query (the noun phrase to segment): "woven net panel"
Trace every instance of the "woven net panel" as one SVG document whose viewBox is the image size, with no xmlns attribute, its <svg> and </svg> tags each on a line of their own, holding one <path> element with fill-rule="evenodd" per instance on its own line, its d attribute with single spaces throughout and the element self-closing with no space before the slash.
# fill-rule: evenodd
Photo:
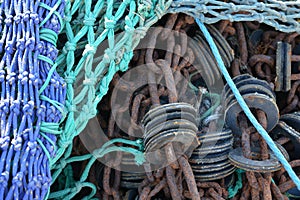
<svg viewBox="0 0 300 200">
<path fill-rule="evenodd" d="M 96 108 L 103 96 L 107 93 L 109 84 L 112 79 L 114 74 L 118 71 L 126 71 L 129 63 L 133 55 L 133 50 L 138 44 L 140 40 L 146 33 L 147 29 L 166 13 L 171 2 L 161 0 L 157 2 L 145 1 L 90 1 L 75 0 L 66 2 L 65 17 L 65 27 L 60 36 L 59 35 L 61 48 L 60 54 L 56 60 L 57 70 L 64 78 L 67 84 L 66 103 L 67 114 L 65 120 L 62 124 L 62 132 L 59 136 L 57 144 L 58 148 L 56 156 L 52 163 L 52 174 L 53 182 L 62 174 L 64 168 L 74 161 L 70 158 L 72 147 L 72 139 L 76 136 L 84 129 L 87 124 L 89 119 L 95 116 L 97 112 Z M 70 184 L 60 184 L 64 187 L 58 189 L 61 190 L 69 187 L 71 190 L 61 193 L 60 191 L 50 194 L 50 198 L 55 198 L 62 197 L 67 199 L 71 198 L 83 187 L 90 187 L 96 189 L 85 181 L 86 175 L 83 176 L 79 182 Z M 93 196 L 93 191 L 90 196 Z"/>
<path fill-rule="evenodd" d="M 174 0 L 169 8 L 169 12 L 175 13 L 182 12 L 197 18 L 204 23 L 210 24 L 215 23 L 221 20 L 229 20 L 230 22 L 247 21 L 255 21 L 269 25 L 282 32 L 300 32 L 299 16 L 299 1 L 286 1 L 268 0 L 264 1 L 248 0 L 217 1 L 215 0 L 211 1 L 205 0 L 196 1 L 190 0 Z"/>
<path fill-rule="evenodd" d="M 0 144 L 1 148 L 0 152 L 1 156 L 0 171 L 0 199 L 44 199 L 49 192 L 49 188 L 52 181 L 50 170 L 50 161 L 55 156 L 56 150 L 56 135 L 60 134 L 59 125 L 63 117 L 63 109 L 65 101 L 65 84 L 63 79 L 59 76 L 55 70 L 55 62 L 58 52 L 56 48 L 57 36 L 62 28 L 62 20 L 64 12 L 65 1 L 51 1 L 47 0 L 37 1 L 27 0 L 21 1 L 7 0 L 1 2 L 0 12 L 1 18 L 1 23 L 0 27 L 1 31 L 0 50 L 1 59 L 0 64 L 0 89 L 1 93 L 0 114 L 1 133 Z"/>
</svg>

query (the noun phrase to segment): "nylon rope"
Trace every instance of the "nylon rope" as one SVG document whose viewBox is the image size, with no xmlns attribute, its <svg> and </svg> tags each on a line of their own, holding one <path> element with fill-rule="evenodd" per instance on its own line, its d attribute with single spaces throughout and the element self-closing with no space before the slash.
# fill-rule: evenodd
<svg viewBox="0 0 300 200">
<path fill-rule="evenodd" d="M 276 157 L 284 167 L 288 174 L 299 190 L 300 190 L 300 181 L 296 174 L 290 165 L 276 145 L 272 139 L 268 134 L 266 131 L 260 124 L 254 116 L 250 110 L 230 76 L 223 62 L 220 54 L 213 40 L 213 39 L 205 26 L 199 19 L 196 19 L 196 22 L 200 28 L 204 35 L 204 36 L 209 44 L 215 58 L 217 62 L 218 66 L 224 77 L 226 81 L 230 87 L 237 101 L 241 107 L 247 117 L 256 129 L 258 132 L 264 139 L 270 148 L 274 153 Z"/>
<path fill-rule="evenodd" d="M 64 81 L 53 69 L 53 64 L 57 57 L 58 51 L 56 47 L 57 37 L 63 25 L 61 20 L 64 13 L 64 8 L 65 2 L 60 0 L 56 1 L 45 0 L 39 1 L 25 0 L 23 1 L 13 0 L 2 1 L 0 9 L 1 21 L 4 17 L 4 21 L 0 27 L 2 33 L 0 43 L 0 52 L 1 56 L 0 67 L 1 98 L 0 109 L 0 127 L 0 144 L 1 150 L 0 155 L 1 159 L 0 168 L 0 199 L 42 199 L 46 198 L 52 181 L 50 169 L 50 163 L 56 152 L 56 143 L 57 139 L 55 135 L 59 129 L 59 125 L 63 116 L 66 89 Z M 51 80 L 44 83 L 46 79 Z"/>
<path fill-rule="evenodd" d="M 198 22 L 213 23 L 221 20 L 240 21 L 256 21 L 265 23 L 282 32 L 300 32 L 299 18 L 300 14 L 297 1 L 284 2 L 272 0 L 262 2 L 252 1 L 234 1 L 228 2 L 203 0 L 199 1 L 185 0 L 126 0 L 122 1 L 62 0 L 49 0 L 31 1 L 6 0 L 0 2 L 0 30 L 2 34 L 0 41 L 0 52 L 1 56 L 0 67 L 1 100 L 0 107 L 0 144 L 1 150 L 0 161 L 0 199 L 21 198 L 25 199 L 40 198 L 48 198 L 50 185 L 56 180 L 60 181 L 60 192 L 69 188 L 69 192 L 57 193 L 53 192 L 50 196 L 57 198 L 72 198 L 71 190 L 78 192 L 84 187 L 90 187 L 94 193 L 95 186 L 85 181 L 76 184 L 72 177 L 72 169 L 67 161 L 79 159 L 91 160 L 98 156 L 71 157 L 72 145 L 73 138 L 79 134 L 86 126 L 89 120 L 96 115 L 97 111 L 96 107 L 108 90 L 109 84 L 117 71 L 126 71 L 133 54 L 133 50 L 145 35 L 148 29 L 164 15 L 171 12 L 182 12 L 198 18 Z M 287 164 L 272 142 L 268 141 L 270 146 L 299 188 L 300 184 Z M 102 56 L 98 57 L 96 51 L 107 40 L 109 46 L 102 52 Z M 140 150 L 136 150 L 137 162 L 141 164 L 142 156 Z M 264 136 L 266 132 L 257 125 L 259 133 Z M 254 125 L 257 121 L 249 113 L 249 118 Z M 116 33 L 124 31 L 124 34 L 117 37 Z M 131 149 L 118 148 L 122 151 L 131 151 Z M 247 11 L 242 14 L 235 14 L 240 11 Z M 65 41 L 58 38 L 62 35 Z M 243 99 L 236 98 L 243 103 Z"/>
</svg>

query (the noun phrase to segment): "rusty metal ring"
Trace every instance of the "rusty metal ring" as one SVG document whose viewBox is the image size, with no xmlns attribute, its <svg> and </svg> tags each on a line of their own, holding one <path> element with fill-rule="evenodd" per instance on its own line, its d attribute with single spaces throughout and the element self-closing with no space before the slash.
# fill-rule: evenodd
<svg viewBox="0 0 300 200">
<path fill-rule="evenodd" d="M 222 141 L 222 143 L 217 143 L 213 145 L 213 149 L 211 146 L 207 145 L 204 147 L 201 146 L 195 149 L 194 152 L 199 154 L 200 155 L 204 155 L 212 153 L 217 153 L 225 151 L 232 148 L 233 140 L 234 140 L 232 136 L 229 141 L 225 140 L 227 141 Z"/>
<path fill-rule="evenodd" d="M 230 150 L 229 148 L 229 150 L 221 152 L 222 153 L 216 153 L 204 155 L 200 155 L 194 152 L 193 153 L 189 159 L 189 162 L 193 164 L 207 163 L 211 163 L 218 162 L 228 159 L 228 154 Z"/>
<path fill-rule="evenodd" d="M 198 130 L 198 127 L 193 123 L 187 120 L 181 119 L 175 119 L 177 120 L 166 121 L 168 122 L 163 122 L 158 126 L 154 127 L 150 130 L 147 130 L 144 134 L 144 142 L 147 143 L 149 139 L 156 136 L 156 135 L 160 135 L 165 132 L 171 130 L 172 130 L 175 132 L 179 131 L 180 130 L 189 130 L 195 133 L 193 134 L 196 135 L 196 131 Z"/>
<path fill-rule="evenodd" d="M 268 172 L 272 172 L 277 171 L 281 169 L 281 165 L 275 156 L 271 151 L 270 154 L 270 158 L 266 160 L 260 161 L 256 160 L 252 160 L 247 158 L 243 156 L 243 153 L 241 148 L 236 148 L 238 149 L 234 149 L 229 153 L 228 157 L 232 164 L 238 168 L 239 168 L 243 169 L 247 171 L 262 172 L 260 173 Z"/>
<path fill-rule="evenodd" d="M 215 61 L 214 56 L 211 51 L 208 44 L 207 43 L 202 37 L 202 36 L 196 33 L 196 35 L 192 38 L 201 46 L 199 46 L 201 49 L 204 55 L 209 63 L 208 67 L 209 66 L 214 66 L 209 69 L 213 71 L 212 75 L 214 75 L 215 80 L 219 78 L 221 76 L 220 72 L 216 66 L 217 66 L 216 59 Z M 222 48 L 218 46 L 217 48 L 220 50 L 220 53 L 222 57 L 222 59 L 224 59 L 226 58 L 223 58 L 224 52 L 222 52 Z M 201 60 L 200 61 L 201 63 Z"/>
<path fill-rule="evenodd" d="M 197 41 L 190 40 L 192 41 L 188 43 L 190 47 L 194 52 L 198 52 L 198 55 L 195 60 L 193 64 L 200 71 L 205 69 L 205 81 L 209 83 L 209 85 L 213 85 L 215 83 L 215 79 L 214 74 L 210 66 L 215 65 L 213 62 L 213 61 L 209 55 L 205 50 L 205 49 L 201 47 Z"/>
<path fill-rule="evenodd" d="M 148 111 L 144 117 L 142 121 L 143 126 L 146 126 L 148 122 L 152 120 L 156 117 L 165 113 L 174 112 L 178 111 L 179 112 L 188 112 L 196 116 L 197 111 L 196 110 L 191 104 L 180 102 L 182 103 L 172 103 L 168 104 L 160 105 Z"/>
<path fill-rule="evenodd" d="M 288 125 L 292 127 L 297 131 L 300 131 L 300 112 L 293 112 L 295 113 L 285 114 L 280 117 L 280 120 L 285 122 Z"/>
<path fill-rule="evenodd" d="M 145 152 L 148 152 L 158 150 L 162 148 L 169 143 L 172 143 L 177 142 L 181 144 L 182 144 L 182 149 L 185 150 L 194 145 L 194 143 L 197 147 L 199 143 L 194 131 L 188 130 L 178 130 L 174 129 L 176 130 L 169 130 L 162 133 L 151 138 L 145 142 Z"/>
<path fill-rule="evenodd" d="M 268 121 L 266 130 L 269 131 L 273 129 L 276 125 L 278 121 L 279 115 L 279 111 L 275 101 L 271 98 L 265 95 L 259 94 L 245 94 L 247 95 L 243 95 L 243 97 L 249 108 L 254 108 L 259 109 L 265 112 L 267 116 L 267 121 Z M 242 108 L 241 108 L 236 100 L 235 100 L 226 108 L 225 113 L 225 120 L 227 124 L 231 129 L 233 133 L 237 134 L 241 134 L 241 130 L 239 126 L 237 118 L 238 114 L 242 112 Z"/>
<path fill-rule="evenodd" d="M 211 181 L 221 179 L 228 176 L 234 172 L 236 168 L 233 166 L 229 166 L 228 168 L 218 171 L 220 172 L 210 173 L 194 173 L 195 179 L 199 181 Z"/>
<path fill-rule="evenodd" d="M 265 95 L 271 98 L 275 101 L 277 100 L 275 98 L 270 91 L 262 86 L 258 85 L 254 85 L 250 84 L 248 85 L 246 85 L 239 88 L 240 94 L 243 96 L 248 94 L 251 95 L 255 96 L 256 94 L 260 94 Z M 231 95 L 225 99 L 224 104 L 225 108 L 226 107 L 232 103 L 232 102 L 236 100 L 235 96 L 231 92 Z"/>
<path fill-rule="evenodd" d="M 179 119 L 183 119 L 188 121 L 192 123 L 192 124 L 196 124 L 196 120 L 195 116 L 187 112 L 174 112 L 170 113 L 165 113 L 158 116 L 152 120 L 147 123 L 148 124 L 144 126 L 144 130 L 145 132 L 149 132 L 154 128 L 158 126 L 161 127 L 161 123 L 163 122 L 170 121 L 175 121 Z"/>
<path fill-rule="evenodd" d="M 221 44 L 221 46 L 224 50 L 225 54 L 226 52 L 227 57 L 229 60 L 228 64 L 230 64 L 226 67 L 230 67 L 230 65 L 234 58 L 234 52 L 233 50 L 227 41 L 224 37 L 214 26 L 210 25 L 208 25 L 208 29 L 212 34 L 214 37 L 216 41 L 218 41 L 219 44 Z"/>
<path fill-rule="evenodd" d="M 282 135 L 289 138 L 293 144 L 294 148 L 294 152 L 293 159 L 297 159 L 300 158 L 299 151 L 300 153 L 300 133 L 288 125 L 283 121 L 279 121 L 276 127 L 270 133 L 272 137 L 277 137 L 280 135 Z"/>
<path fill-rule="evenodd" d="M 268 84 L 267 82 L 258 80 L 259 79 L 250 78 L 249 79 L 243 80 L 240 81 L 236 83 L 236 87 L 241 91 L 239 92 L 243 91 L 244 88 L 248 87 L 248 89 L 253 88 L 253 89 L 247 92 L 251 92 L 252 90 L 257 88 L 257 91 L 254 90 L 253 93 L 256 92 L 264 92 L 261 94 L 265 94 L 264 93 L 274 99 L 275 99 L 275 94 L 272 90 L 272 89 Z M 222 97 L 227 98 L 232 95 L 232 93 L 231 89 L 227 89 L 229 90 L 225 91 L 225 95 Z"/>
<path fill-rule="evenodd" d="M 228 139 L 226 138 L 232 137 L 232 131 L 229 129 L 227 129 L 222 131 L 216 132 L 208 132 L 204 134 L 198 134 L 198 137 L 200 141 L 204 141 L 217 140 Z"/>
<path fill-rule="evenodd" d="M 210 164 L 193 165 L 191 165 L 193 172 L 202 173 L 210 172 L 219 171 L 223 170 L 230 166 L 232 166 L 228 159 L 221 162 L 218 162 Z"/>
</svg>

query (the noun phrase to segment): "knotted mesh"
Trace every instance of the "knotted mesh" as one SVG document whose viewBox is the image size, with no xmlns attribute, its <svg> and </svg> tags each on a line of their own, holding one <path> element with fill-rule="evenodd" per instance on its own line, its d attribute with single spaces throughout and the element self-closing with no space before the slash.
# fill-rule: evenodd
<svg viewBox="0 0 300 200">
<path fill-rule="evenodd" d="M 61 189 L 54 190 L 50 197 L 70 199 L 84 187 L 92 187 L 91 198 L 95 192 L 95 185 L 85 181 L 91 164 L 95 161 L 95 156 L 88 155 L 75 158 L 71 158 L 72 141 L 85 127 L 90 119 L 95 116 L 97 111 L 96 107 L 106 93 L 113 76 L 118 71 L 126 71 L 133 54 L 133 50 L 145 35 L 148 28 L 164 15 L 170 12 L 183 12 L 197 18 L 206 23 L 214 23 L 221 20 L 240 21 L 257 21 L 265 23 L 283 32 L 299 32 L 299 2 L 295 1 L 282 2 L 273 0 L 262 2 L 253 0 L 249 1 L 213 1 L 145 0 L 104 1 L 80 0 L 53 0 L 29 1 L 6 0 L 1 3 L 0 13 L 1 17 L 1 36 L 0 45 L 1 63 L 0 67 L 1 101 L 0 105 L 1 125 L 0 199 L 16 197 L 23 198 L 45 198 L 49 190 L 49 185 L 60 177 L 65 177 L 60 180 Z M 89 164 L 78 182 L 73 181 L 70 164 L 76 160 L 89 160 Z M 119 32 L 123 33 L 117 37 L 114 36 Z"/>
</svg>

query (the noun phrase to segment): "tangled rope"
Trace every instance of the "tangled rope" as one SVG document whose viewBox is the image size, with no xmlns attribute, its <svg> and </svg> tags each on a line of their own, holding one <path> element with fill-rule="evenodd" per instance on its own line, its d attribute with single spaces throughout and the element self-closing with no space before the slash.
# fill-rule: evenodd
<svg viewBox="0 0 300 200">
<path fill-rule="evenodd" d="M 168 0 L 138 1 L 130 0 L 118 1 L 66 0 L 17 1 L 13 0 L 6 0 L 1 3 L 0 13 L 1 17 L 0 29 L 2 33 L 0 43 L 1 62 L 0 67 L 1 98 L 0 109 L 1 120 L 0 124 L 1 128 L 0 199 L 17 197 L 27 199 L 36 198 L 40 199 L 47 198 L 49 187 L 66 169 L 70 169 L 68 162 L 71 158 L 72 141 L 86 126 L 89 119 L 95 116 L 97 111 L 96 107 L 106 93 L 113 76 L 118 71 L 126 71 L 133 54 L 133 50 L 145 35 L 149 27 L 168 12 L 183 12 L 200 19 L 199 22 L 212 23 L 222 20 L 239 21 L 257 21 L 265 23 L 283 32 L 300 32 L 298 1 L 283 2 L 271 0 L 264 2 L 252 1 L 190 1 Z M 68 184 L 58 190 L 74 188 L 62 193 L 53 193 L 51 197 L 56 198 L 64 197 L 69 198 L 76 194 L 66 195 L 73 191 L 79 192 L 81 188 L 86 186 L 94 188 L 91 183 L 73 185 Z M 269 142 L 296 183 L 299 187 L 300 184 L 280 155 L 273 144 Z M 79 159 L 95 159 L 90 155 Z M 116 32 L 124 32 L 118 36 Z M 107 41 L 108 47 L 103 44 Z M 57 42 L 59 36 L 62 40 Z M 263 133 L 264 129 L 258 129 Z M 60 51 L 58 58 L 58 48 Z"/>
<path fill-rule="evenodd" d="M 56 135 L 60 134 L 59 125 L 64 113 L 63 106 L 65 102 L 65 94 L 66 90 L 64 81 L 55 71 L 55 62 L 58 52 L 56 48 L 57 34 L 62 30 L 64 9 L 65 2 L 60 0 L 56 1 L 51 1 L 47 0 L 41 1 L 19 1 L 7 0 L 2 3 L 0 11 L 4 23 L 0 23 L 2 32 L 0 45 L 1 61 L 0 69 L 1 77 L 1 107 L 0 111 L 1 119 L 1 161 L 0 165 L 1 179 L 0 199 L 7 199 L 17 198 L 28 199 L 44 199 L 49 192 L 49 188 L 52 181 L 50 169 L 50 161 L 55 156 L 56 150 Z"/>
</svg>

